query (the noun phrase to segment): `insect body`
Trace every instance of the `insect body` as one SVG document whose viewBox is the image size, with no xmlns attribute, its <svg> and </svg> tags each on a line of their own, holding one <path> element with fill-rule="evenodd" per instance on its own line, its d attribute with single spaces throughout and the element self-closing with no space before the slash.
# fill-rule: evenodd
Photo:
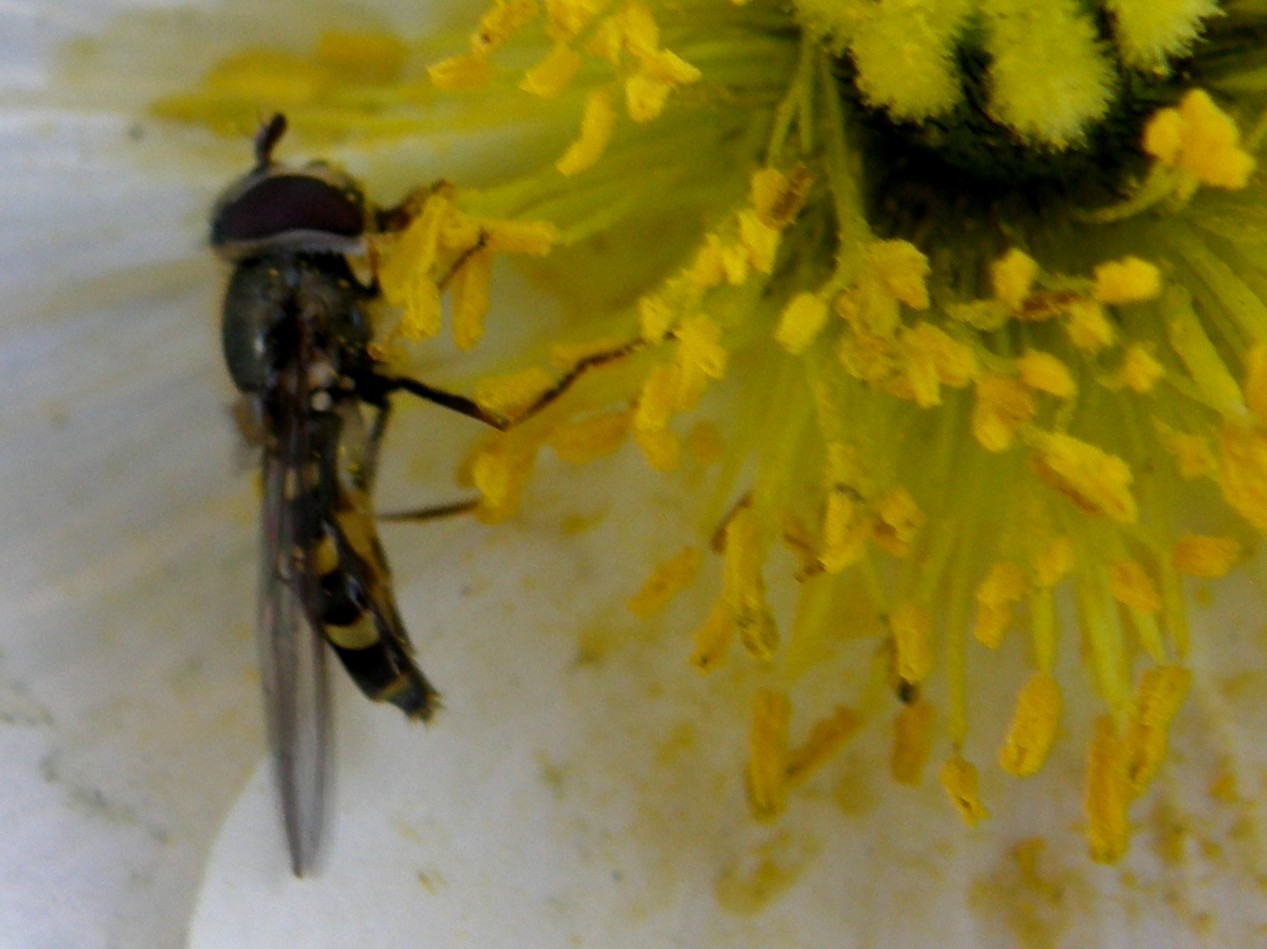
<svg viewBox="0 0 1267 949">
<path fill-rule="evenodd" d="M 357 281 L 346 255 L 358 252 L 375 219 L 356 183 L 321 163 L 297 169 L 273 163 L 270 152 L 286 128 L 278 115 L 256 136 L 256 167 L 222 194 L 213 214 L 211 243 L 235 267 L 223 302 L 222 341 L 229 372 L 262 430 L 263 481 L 261 590 L 259 628 L 268 727 L 294 871 L 299 875 L 312 861 L 319 841 L 325 780 L 328 722 L 323 637 L 367 697 L 395 704 L 412 718 L 427 719 L 436 706 L 436 692 L 412 659 L 412 649 L 393 597 L 387 565 L 375 531 L 370 499 L 379 447 L 389 412 L 388 395 L 401 387 L 481 418 L 481 412 L 465 399 L 379 374 L 367 351 L 371 333 L 366 308 L 378 291 Z"/>
</svg>

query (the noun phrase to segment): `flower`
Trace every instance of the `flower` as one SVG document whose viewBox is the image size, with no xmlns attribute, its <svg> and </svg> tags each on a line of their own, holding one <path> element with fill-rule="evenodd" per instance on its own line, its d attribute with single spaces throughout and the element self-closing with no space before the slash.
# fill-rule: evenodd
<svg viewBox="0 0 1267 949">
<path fill-rule="evenodd" d="M 743 694 L 748 805 L 759 820 L 794 819 L 799 792 L 883 729 L 891 778 L 915 786 L 935 767 L 949 806 L 973 826 L 1007 820 L 997 773 L 1036 784 L 1070 742 L 1083 748 L 1082 807 L 1058 801 L 1064 824 L 1081 823 L 1094 860 L 1121 861 L 1195 689 L 1207 647 L 1190 629 L 1191 579 L 1219 579 L 1247 560 L 1265 519 L 1263 183 L 1255 165 L 1264 129 L 1261 51 L 1267 7 L 1253 0 L 1168 5 L 980 2 L 738 4 L 505 0 L 418 73 L 409 45 L 390 34 L 332 30 L 307 54 L 254 49 L 223 59 L 202 85 L 158 101 L 155 112 L 243 135 L 260 109 L 284 108 L 309 145 L 337 142 L 387 149 L 398 180 L 402 135 L 513 130 L 514 153 L 480 160 L 482 183 L 434 192 L 409 229 L 381 243 L 383 288 L 400 321 L 385 337 L 386 358 L 408 352 L 401 340 L 440 332 L 440 290 L 452 286 L 455 342 L 477 340 L 498 253 L 545 253 L 532 269 L 576 315 L 552 352 L 531 345 L 477 387 L 481 402 L 524 423 L 476 448 L 465 469 L 489 522 L 514 514 L 539 457 L 592 462 L 628 441 L 686 497 L 681 539 L 668 540 L 630 604 L 640 617 L 690 609 L 680 591 L 712 589 L 676 648 L 728 698 Z M 1009 852 L 1015 870 L 1042 892 L 1045 841 L 1031 839 Z M 776 849 L 746 878 L 750 896 L 786 862 L 812 858 Z M 541 399 L 578 365 L 588 366 L 558 398 Z M 1244 804 L 1230 777 L 1217 794 Z"/>
</svg>

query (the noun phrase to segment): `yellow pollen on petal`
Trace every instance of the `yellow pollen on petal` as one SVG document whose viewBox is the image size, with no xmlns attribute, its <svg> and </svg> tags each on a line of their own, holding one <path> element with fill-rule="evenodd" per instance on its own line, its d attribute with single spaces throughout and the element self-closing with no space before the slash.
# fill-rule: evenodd
<svg viewBox="0 0 1267 949">
<path fill-rule="evenodd" d="M 789 786 L 794 787 L 801 784 L 863 727 L 864 719 L 855 710 L 845 707 L 838 707 L 831 715 L 815 724 L 806 740 L 789 752 L 786 765 L 786 778 Z"/>
<path fill-rule="evenodd" d="M 1033 468 L 1040 479 L 1066 497 L 1080 509 L 1091 515 L 1104 516 L 1119 523 L 1134 523 L 1137 517 L 1136 502 L 1131 490 L 1133 475 L 1125 461 L 1077 438 L 1061 433 L 1037 433 L 1033 440 L 1036 451 L 1032 459 Z"/>
<path fill-rule="evenodd" d="M 788 727 L 791 711 L 790 703 L 786 695 L 770 690 L 763 690 L 755 697 L 749 734 L 746 781 L 749 804 L 752 814 L 758 821 L 767 822 L 774 820 L 785 808 L 787 799 Z"/>
<path fill-rule="evenodd" d="M 934 706 L 922 700 L 903 706 L 895 717 L 893 725 L 894 739 L 891 758 L 891 773 L 896 782 L 907 785 L 918 785 L 932 748 L 932 731 L 935 715 Z"/>
<path fill-rule="evenodd" d="M 1228 423 L 1219 437 L 1219 484 L 1223 495 L 1228 504 L 1258 530 L 1267 532 L 1267 430 Z"/>
<path fill-rule="evenodd" d="M 1122 561 L 1111 566 L 1109 573 L 1109 583 L 1112 594 L 1117 601 L 1130 608 L 1149 615 L 1157 615 L 1161 609 L 1161 595 L 1155 583 L 1142 564 L 1134 561 Z"/>
<path fill-rule="evenodd" d="M 1240 132 L 1232 118 L 1203 90 L 1194 89 L 1186 93 L 1177 106 L 1158 110 L 1145 126 L 1143 150 L 1164 164 L 1185 173 L 1200 184 L 1229 189 L 1245 188 L 1256 167 L 1256 161 L 1250 153 L 1240 146 Z"/>
<path fill-rule="evenodd" d="M 1126 348 L 1122 364 L 1117 373 L 1117 380 L 1120 385 L 1134 392 L 1144 394 L 1152 391 L 1165 374 L 1165 369 L 1146 343 L 1135 343 Z"/>
<path fill-rule="evenodd" d="M 1093 269 L 1094 288 L 1093 293 L 1094 299 L 1105 305 L 1125 305 L 1153 300 L 1161 293 L 1161 272 L 1157 266 L 1140 258 L 1127 256 L 1121 259 L 1100 264 Z"/>
<path fill-rule="evenodd" d="M 560 459 L 571 464 L 584 464 L 615 451 L 625 439 L 630 427 L 630 412 L 622 410 L 598 414 L 578 421 L 568 422 L 553 429 L 546 441 Z"/>
<path fill-rule="evenodd" d="M 447 90 L 473 89 L 482 87 L 490 83 L 494 75 L 494 68 L 486 58 L 472 54 L 463 54 L 442 60 L 427 67 L 428 76 L 435 88 Z"/>
<path fill-rule="evenodd" d="M 1130 834 L 1127 810 L 1133 796 L 1126 774 L 1124 748 L 1111 717 L 1106 715 L 1097 719 L 1094 736 L 1089 746 L 1085 800 L 1089 849 L 1092 859 L 1102 863 L 1113 863 L 1120 859 L 1127 850 Z"/>
<path fill-rule="evenodd" d="M 701 551 L 695 547 L 687 547 L 668 560 L 658 565 L 639 591 L 628 601 L 628 607 L 632 613 L 640 618 L 650 617 L 664 608 L 673 597 L 691 583 L 698 572 L 701 561 Z"/>
<path fill-rule="evenodd" d="M 1017 359 L 1017 369 L 1022 383 L 1030 388 L 1063 399 L 1072 398 L 1076 393 L 1077 387 L 1067 366 L 1059 359 L 1051 354 L 1030 349 Z"/>
<path fill-rule="evenodd" d="M 974 637 L 988 648 L 995 649 L 1000 645 L 1003 633 L 1012 621 L 1012 605 L 1020 601 L 1028 591 L 1028 582 L 1024 571 L 1014 563 L 996 562 L 978 587 L 975 596 L 978 606 L 977 618 L 973 631 Z"/>
<path fill-rule="evenodd" d="M 573 176 L 593 166 L 603 154 L 611 140 L 616 116 L 610 90 L 601 88 L 592 91 L 587 97 L 583 113 L 580 134 L 556 164 L 557 171 L 566 176 Z"/>
<path fill-rule="evenodd" d="M 529 94 L 548 100 L 556 98 L 568 86 L 579 70 L 583 62 L 582 56 L 569 46 L 563 43 L 557 43 L 546 57 L 526 71 L 520 84 L 520 89 Z"/>
<path fill-rule="evenodd" d="M 999 373 L 987 373 L 976 380 L 976 401 L 972 418 L 974 436 L 987 451 L 1000 452 L 1010 448 L 1018 431 L 1032 419 L 1037 409 L 1032 391 L 1019 380 Z"/>
<path fill-rule="evenodd" d="M 1012 310 L 1018 310 L 1029 294 L 1039 271 L 1037 262 L 1018 248 L 1011 248 L 1000 258 L 991 265 L 990 275 L 994 298 Z"/>
<path fill-rule="evenodd" d="M 914 603 L 907 602 L 896 608 L 890 618 L 889 624 L 892 631 L 896 654 L 896 672 L 906 683 L 917 684 L 923 682 L 931 672 L 934 662 L 932 637 L 933 629 L 932 616 L 926 608 Z"/>
<path fill-rule="evenodd" d="M 1240 543 L 1233 538 L 1187 534 L 1180 537 L 1175 541 L 1171 551 L 1171 564 L 1179 573 L 1201 578 L 1212 579 L 1224 576 L 1242 559 L 1242 548 Z"/>
<path fill-rule="evenodd" d="M 782 312 L 775 335 L 777 342 L 792 355 L 799 355 L 812 343 L 826 324 L 829 313 L 828 304 L 818 294 L 803 292 L 794 296 Z"/>
<path fill-rule="evenodd" d="M 998 756 L 1000 766 L 1012 776 L 1027 777 L 1037 773 L 1045 763 L 1058 731 L 1062 701 L 1059 686 L 1049 673 L 1038 672 L 1033 674 L 1019 693 L 1011 724 Z"/>
<path fill-rule="evenodd" d="M 1163 666 L 1146 670 L 1142 676 L 1134 697 L 1123 745 L 1126 781 L 1135 795 L 1142 793 L 1154 778 L 1167 752 L 1169 727 L 1191 687 L 1191 673 L 1187 669 L 1176 666 Z"/>
<path fill-rule="evenodd" d="M 714 604 L 706 620 L 697 630 L 694 636 L 694 647 L 688 662 L 702 674 L 708 674 L 722 661 L 734 637 L 735 626 L 732 612 L 724 598 L 719 598 Z"/>
<path fill-rule="evenodd" d="M 955 755 L 945 762 L 939 772 L 939 780 L 965 824 L 972 826 L 990 817 L 990 813 L 980 801 L 979 792 L 979 776 L 976 767 L 959 755 Z"/>
</svg>

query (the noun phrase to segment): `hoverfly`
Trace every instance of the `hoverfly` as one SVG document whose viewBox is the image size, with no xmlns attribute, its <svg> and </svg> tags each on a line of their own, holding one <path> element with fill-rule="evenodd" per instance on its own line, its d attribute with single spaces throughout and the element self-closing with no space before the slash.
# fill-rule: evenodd
<svg viewBox="0 0 1267 949">
<path fill-rule="evenodd" d="M 375 210 L 356 181 L 322 161 L 295 168 L 275 162 L 271 155 L 287 126 L 279 113 L 260 127 L 254 142 L 255 166 L 224 191 L 213 207 L 210 243 L 234 267 L 222 305 L 222 343 L 226 366 L 259 435 L 263 467 L 262 540 L 258 634 L 267 729 L 292 869 L 298 877 L 314 864 L 322 831 L 330 721 L 323 638 L 361 690 L 372 700 L 392 703 L 413 719 L 428 720 L 437 705 L 437 692 L 413 660 L 413 649 L 394 600 L 388 566 L 375 529 L 371 495 L 393 393 L 404 391 L 503 431 L 543 410 L 589 369 L 641 349 L 640 340 L 582 358 L 512 419 L 490 412 L 469 398 L 429 386 L 413 378 L 386 375 L 368 352 L 372 333 L 369 310 L 379 293 L 375 279 L 358 280 L 350 259 L 366 255 L 368 238 L 408 225 L 410 204 Z M 467 502 L 403 514 L 417 520 L 472 509 Z"/>
</svg>

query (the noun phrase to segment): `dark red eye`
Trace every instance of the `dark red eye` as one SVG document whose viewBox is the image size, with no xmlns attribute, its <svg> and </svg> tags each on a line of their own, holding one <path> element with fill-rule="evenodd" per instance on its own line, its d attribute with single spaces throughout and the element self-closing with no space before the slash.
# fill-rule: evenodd
<svg viewBox="0 0 1267 949">
<path fill-rule="evenodd" d="M 274 171 L 262 175 L 253 183 L 248 183 L 239 194 L 228 196 L 217 210 L 212 225 L 211 244 L 216 247 L 251 242 L 264 242 L 298 232 L 335 237 L 357 238 L 363 233 L 365 226 L 365 208 L 362 196 L 354 190 L 336 185 L 316 175 L 299 171 Z"/>
</svg>

